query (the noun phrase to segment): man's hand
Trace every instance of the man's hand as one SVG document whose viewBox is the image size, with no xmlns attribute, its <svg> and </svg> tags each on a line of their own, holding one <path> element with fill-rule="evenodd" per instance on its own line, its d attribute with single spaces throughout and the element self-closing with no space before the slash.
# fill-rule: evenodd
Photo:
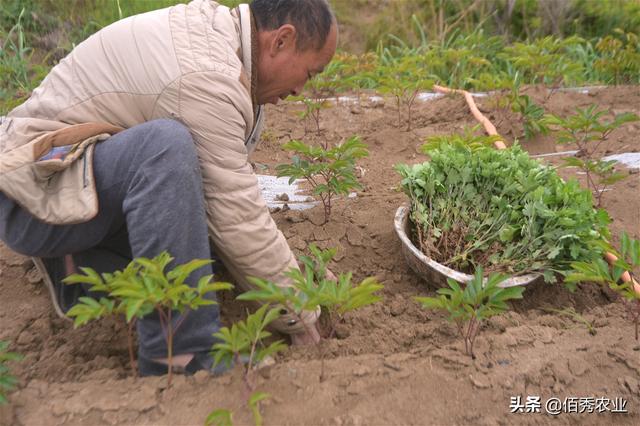
<svg viewBox="0 0 640 426">
<path fill-rule="evenodd" d="M 315 344 L 319 343 L 321 338 L 315 324 L 312 325 L 305 328 L 305 332 L 291 335 L 291 345 L 308 345 Z"/>
<path fill-rule="evenodd" d="M 336 281 L 337 283 L 338 279 L 337 276 L 329 269 L 327 267 L 325 270 L 325 279 L 332 281 Z M 304 272 L 305 270 L 305 265 L 301 265 L 301 271 Z"/>
<path fill-rule="evenodd" d="M 320 342 L 321 338 L 315 323 L 313 325 L 306 327 L 302 333 L 294 334 L 290 335 L 292 345 L 307 345 L 316 344 Z M 332 281 L 337 281 L 337 278 L 333 272 L 327 268 L 325 271 L 325 279 Z"/>
</svg>

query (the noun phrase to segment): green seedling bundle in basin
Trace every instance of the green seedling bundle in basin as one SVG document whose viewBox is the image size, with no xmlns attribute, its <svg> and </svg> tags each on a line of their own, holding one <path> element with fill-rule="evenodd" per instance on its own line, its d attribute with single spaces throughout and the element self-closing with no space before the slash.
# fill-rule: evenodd
<svg viewBox="0 0 640 426">
<path fill-rule="evenodd" d="M 581 188 L 576 180 L 565 181 L 559 177 L 555 169 L 532 159 L 517 145 L 504 150 L 496 150 L 482 143 L 466 144 L 458 138 L 450 141 L 440 138 L 439 142 L 424 145 L 423 151 L 430 156 L 430 161 L 414 165 L 401 164 L 396 167 L 402 177 L 402 188 L 410 199 L 411 238 L 416 246 L 430 258 L 450 268 L 463 272 L 471 272 L 477 267 L 483 267 L 486 273 L 499 272 L 514 275 L 541 273 L 548 282 L 554 282 L 558 274 L 569 273 L 573 261 L 594 261 L 602 256 L 596 243 L 608 239 L 609 216 L 604 210 L 594 208 L 591 192 Z"/>
</svg>

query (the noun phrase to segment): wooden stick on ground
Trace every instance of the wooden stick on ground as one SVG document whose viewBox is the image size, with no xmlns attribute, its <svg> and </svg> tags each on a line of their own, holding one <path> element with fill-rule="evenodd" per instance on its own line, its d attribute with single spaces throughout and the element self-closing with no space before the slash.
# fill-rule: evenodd
<svg viewBox="0 0 640 426">
<path fill-rule="evenodd" d="M 433 88 L 435 92 L 447 94 L 451 94 L 451 93 L 464 95 L 466 101 L 474 117 L 478 121 L 482 124 L 487 134 L 493 136 L 499 136 L 499 135 L 495 127 L 479 110 L 472 96 L 468 91 L 457 89 L 452 89 L 442 86 L 434 85 Z M 640 295 L 640 285 L 631 275 L 627 270 L 622 274 L 621 279 L 626 283 L 631 282 L 636 293 Z M 618 259 L 613 253 L 605 253 L 604 258 L 612 266 Z M 493 143 L 497 149 L 506 149 L 506 145 L 501 139 Z"/>
</svg>

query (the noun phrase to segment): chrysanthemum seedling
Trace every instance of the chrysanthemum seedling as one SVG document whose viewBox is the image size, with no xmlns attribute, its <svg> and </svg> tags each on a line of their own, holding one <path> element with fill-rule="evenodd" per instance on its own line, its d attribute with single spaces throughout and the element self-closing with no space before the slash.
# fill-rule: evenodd
<svg viewBox="0 0 640 426">
<path fill-rule="evenodd" d="M 12 361 L 18 361 L 22 359 L 22 355 L 8 351 L 9 342 L 4 341 L 0 341 L 0 405 L 8 403 L 7 397 L 7 393 L 15 388 L 18 380 L 11 373 L 7 362 Z"/>
<path fill-rule="evenodd" d="M 506 301 L 513 299 L 521 299 L 524 288 L 520 286 L 505 288 L 497 286 L 509 277 L 502 274 L 491 274 L 485 281 L 482 268 L 478 268 L 472 280 L 467 283 L 463 290 L 454 279 L 448 279 L 449 288 L 443 288 L 438 290 L 439 297 L 418 297 L 414 298 L 426 309 L 443 310 L 448 313 L 448 320 L 454 323 L 464 341 L 466 354 L 475 359 L 473 347 L 483 321 L 491 317 L 509 310 Z"/>
<path fill-rule="evenodd" d="M 107 297 L 102 297 L 98 300 L 88 297 L 82 297 L 76 305 L 70 309 L 67 315 L 73 318 L 76 327 L 96 319 L 112 314 L 123 314 L 129 326 L 129 347 L 131 361 L 133 357 L 131 333 L 134 320 L 156 311 L 163 331 L 163 335 L 167 344 L 168 362 L 168 382 L 170 386 L 172 377 L 173 337 L 191 310 L 217 303 L 204 297 L 207 293 L 231 289 L 232 284 L 220 282 L 212 282 L 213 275 L 203 276 L 193 288 L 184 282 L 192 272 L 212 262 L 211 260 L 193 260 L 165 272 L 166 268 L 173 259 L 166 251 L 151 259 L 145 258 L 136 258 L 122 271 L 99 274 L 91 268 L 80 268 L 83 274 L 73 274 L 63 280 L 67 284 L 89 284 L 89 291 L 105 293 Z"/>
<path fill-rule="evenodd" d="M 339 195 L 347 195 L 352 189 L 362 189 L 355 175 L 355 163 L 357 159 L 369 156 L 366 144 L 362 143 L 358 136 L 353 136 L 344 142 L 330 149 L 326 147 L 310 146 L 299 140 L 293 140 L 283 145 L 284 150 L 293 151 L 292 163 L 279 165 L 276 169 L 279 177 L 289 176 L 289 183 L 301 178 L 306 179 L 311 186 L 314 194 L 320 198 L 324 208 L 325 224 L 329 219 L 334 198 Z"/>
<path fill-rule="evenodd" d="M 603 259 L 597 259 L 591 262 L 575 262 L 571 263 L 573 270 L 564 280 L 570 283 L 589 282 L 595 282 L 607 285 L 621 296 L 625 303 L 635 329 L 635 339 L 639 340 L 640 316 L 640 295 L 634 290 L 633 281 L 638 281 L 633 272 L 640 266 L 640 240 L 636 240 L 623 233 L 621 239 L 621 248 L 618 252 L 612 245 L 605 243 L 600 244 L 604 251 L 615 255 L 617 259 L 612 267 Z M 626 282 L 621 279 L 627 272 L 632 280 Z"/>
<path fill-rule="evenodd" d="M 565 166 L 576 167 L 582 170 L 586 175 L 588 186 L 595 194 L 598 208 L 602 203 L 602 197 L 605 190 L 608 186 L 626 177 L 624 173 L 619 173 L 614 170 L 615 161 L 606 161 L 594 158 L 597 150 L 613 131 L 627 123 L 640 120 L 636 114 L 630 113 L 616 114 L 612 121 L 605 121 L 604 116 L 607 112 L 606 110 L 596 111 L 597 105 L 591 105 L 585 109 L 577 108 L 576 113 L 565 118 L 553 115 L 546 115 L 545 122 L 557 133 L 557 143 L 562 144 L 570 143 L 576 145 L 579 151 L 579 155 L 575 157 L 569 157 L 565 159 Z"/>
<path fill-rule="evenodd" d="M 295 316 L 304 325 L 301 315 L 303 311 L 314 311 L 319 307 L 324 308 L 328 315 L 330 324 L 329 336 L 334 336 L 336 321 L 342 319 L 345 313 L 380 301 L 382 297 L 376 294 L 385 286 L 378 283 L 376 277 L 368 277 L 356 285 L 352 285 L 352 272 L 339 274 L 337 281 L 329 279 L 327 275 L 327 265 L 335 255 L 335 249 L 321 250 L 312 244 L 310 248 L 313 256 L 301 256 L 300 259 L 304 266 L 304 271 L 297 269 L 291 269 L 286 274 L 291 280 L 291 287 L 282 287 L 270 281 L 258 278 L 250 278 L 251 283 L 257 288 L 240 295 L 237 299 L 276 304 L 284 307 Z"/>
</svg>

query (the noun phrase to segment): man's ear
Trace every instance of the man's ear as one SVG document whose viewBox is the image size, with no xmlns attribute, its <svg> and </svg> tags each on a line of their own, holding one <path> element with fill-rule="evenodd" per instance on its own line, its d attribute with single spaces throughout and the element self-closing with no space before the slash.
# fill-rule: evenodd
<svg viewBox="0 0 640 426">
<path fill-rule="evenodd" d="M 285 51 L 292 48 L 295 48 L 297 33 L 296 29 L 293 25 L 289 24 L 285 24 L 276 30 L 270 46 L 270 52 L 272 56 L 274 56 L 281 51 Z"/>
</svg>

